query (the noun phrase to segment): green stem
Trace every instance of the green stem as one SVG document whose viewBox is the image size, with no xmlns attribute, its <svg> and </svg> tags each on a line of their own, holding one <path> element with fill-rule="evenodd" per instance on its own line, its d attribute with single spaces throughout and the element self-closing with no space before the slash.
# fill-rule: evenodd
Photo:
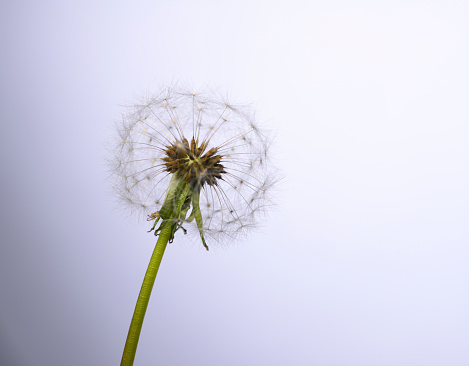
<svg viewBox="0 0 469 366">
<path fill-rule="evenodd" d="M 166 247 L 171 235 L 171 224 L 167 222 L 162 224 L 163 227 L 161 231 L 147 269 L 142 285 L 137 301 L 128 334 L 121 362 L 121 366 L 129 366 L 133 365 L 139 338 L 145 314 L 158 270 Z"/>
</svg>

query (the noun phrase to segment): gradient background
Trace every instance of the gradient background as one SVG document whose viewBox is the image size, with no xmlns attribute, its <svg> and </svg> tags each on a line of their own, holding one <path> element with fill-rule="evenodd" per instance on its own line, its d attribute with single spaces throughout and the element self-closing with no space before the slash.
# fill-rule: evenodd
<svg viewBox="0 0 469 366">
<path fill-rule="evenodd" d="M 166 252 L 147 313 L 135 365 L 179 365 L 456 366 L 469 366 L 469 3 L 465 1 L 229 1 L 137 1 L 133 2 L 57 1 L 2 1 L 0 8 L 1 144 L 0 365 L 118 365 L 140 285 L 155 242 L 145 223 L 134 224 L 117 210 L 106 179 L 106 141 L 113 133 L 113 121 L 119 118 L 122 103 L 131 102 L 135 96 L 175 80 L 218 86 L 231 91 L 237 101 L 254 101 L 259 119 L 277 132 L 275 159 L 285 175 L 277 196 L 277 208 L 256 232 L 240 244 L 215 247 L 208 253 L 201 246 L 175 242 Z"/>
</svg>

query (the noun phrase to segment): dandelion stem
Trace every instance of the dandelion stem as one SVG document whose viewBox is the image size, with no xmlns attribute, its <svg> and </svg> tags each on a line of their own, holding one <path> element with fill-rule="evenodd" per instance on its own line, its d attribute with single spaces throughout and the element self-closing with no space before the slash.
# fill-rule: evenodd
<svg viewBox="0 0 469 366">
<path fill-rule="evenodd" d="M 133 365 L 139 338 L 145 314 L 149 301 L 151 293 L 156 277 L 164 252 L 171 235 L 171 225 L 168 221 L 161 224 L 162 229 L 157 242 L 148 266 L 141 288 L 137 301 L 127 337 L 125 346 L 122 357 L 121 366 L 129 366 Z"/>
</svg>

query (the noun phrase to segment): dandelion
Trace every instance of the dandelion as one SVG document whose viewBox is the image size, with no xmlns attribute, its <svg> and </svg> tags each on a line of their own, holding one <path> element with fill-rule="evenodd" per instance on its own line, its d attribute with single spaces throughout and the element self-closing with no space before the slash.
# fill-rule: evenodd
<svg viewBox="0 0 469 366">
<path fill-rule="evenodd" d="M 138 216 L 153 222 L 149 230 L 159 237 L 143 282 L 129 331 L 121 365 L 133 364 L 140 331 L 153 284 L 167 243 L 172 243 L 176 236 L 182 233 L 200 237 L 201 244 L 208 251 L 210 243 L 235 240 L 256 226 L 269 204 L 270 191 L 276 180 L 269 159 L 269 137 L 255 122 L 252 110 L 246 105 L 232 104 L 219 95 L 207 92 L 196 93 L 174 87 L 160 90 L 157 95 L 143 99 L 138 104 L 128 108 L 122 119 L 114 148 L 112 166 L 115 179 L 115 189 L 122 203 Z"/>
</svg>

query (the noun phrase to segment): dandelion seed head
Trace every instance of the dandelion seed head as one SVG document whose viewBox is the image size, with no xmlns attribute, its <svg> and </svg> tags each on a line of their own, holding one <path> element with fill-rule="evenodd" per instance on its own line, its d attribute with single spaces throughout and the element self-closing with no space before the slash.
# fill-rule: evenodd
<svg viewBox="0 0 469 366">
<path fill-rule="evenodd" d="M 126 108 L 118 130 L 112 166 L 115 180 L 114 186 L 122 204 L 129 208 L 132 213 L 144 218 L 161 209 L 173 176 L 184 177 L 188 185 L 200 187 L 200 209 L 204 219 L 203 230 L 208 239 L 219 241 L 234 240 L 256 226 L 271 203 L 270 189 L 276 182 L 276 173 L 269 162 L 268 149 L 270 139 L 263 129 L 256 124 L 252 109 L 247 105 L 237 105 L 215 93 L 205 91 L 197 92 L 175 87 L 162 89 L 154 95 L 141 100 L 134 105 Z M 198 231 L 195 222 L 184 222 L 182 226 L 189 231 Z"/>
</svg>

